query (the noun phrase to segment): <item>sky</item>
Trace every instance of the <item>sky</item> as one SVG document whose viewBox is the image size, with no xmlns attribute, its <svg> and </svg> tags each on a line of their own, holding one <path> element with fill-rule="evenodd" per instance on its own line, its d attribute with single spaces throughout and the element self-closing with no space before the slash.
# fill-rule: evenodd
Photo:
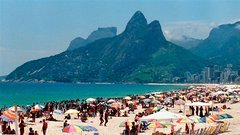
<svg viewBox="0 0 240 135">
<path fill-rule="evenodd" d="M 133 14 L 139 10 L 144 14 L 149 23 L 154 20 L 159 20 L 161 24 L 163 32 L 167 39 L 181 39 L 182 35 L 202 39 L 206 38 L 211 29 L 221 24 L 229 23 L 233 23 L 240 20 L 240 16 L 239 12 L 240 6 L 240 0 L 0 0 L 0 75 L 7 75 L 19 66 L 28 61 L 50 56 L 55 55 L 66 50 L 71 40 L 77 37 L 81 37 L 85 38 L 93 31 L 100 27 L 108 27 L 115 26 L 118 30 L 118 34 L 124 30 L 127 23 Z"/>
</svg>

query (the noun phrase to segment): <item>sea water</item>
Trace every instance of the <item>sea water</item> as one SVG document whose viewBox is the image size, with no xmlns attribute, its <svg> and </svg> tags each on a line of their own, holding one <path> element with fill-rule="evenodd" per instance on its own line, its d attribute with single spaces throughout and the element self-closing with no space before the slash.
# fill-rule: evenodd
<svg viewBox="0 0 240 135">
<path fill-rule="evenodd" d="M 175 90 L 185 88 L 189 86 L 183 85 L 169 85 L 153 84 L 149 85 L 145 84 L 85 84 L 63 83 L 33 83 L 17 82 L 19 83 L 11 82 L 0 82 L 0 108 L 4 106 L 11 106 L 15 104 L 22 105 L 30 105 L 34 103 L 44 103 L 50 101 L 57 101 L 75 99 L 83 99 L 91 97 L 95 98 L 100 97 L 120 97 L 128 95 L 137 95 L 144 94 L 150 92 L 155 92 Z"/>
</svg>

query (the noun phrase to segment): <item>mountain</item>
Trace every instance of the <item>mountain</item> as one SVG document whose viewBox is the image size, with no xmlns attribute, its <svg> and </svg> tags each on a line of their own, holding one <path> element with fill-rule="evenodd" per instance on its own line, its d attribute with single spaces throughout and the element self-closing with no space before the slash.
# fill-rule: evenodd
<svg viewBox="0 0 240 135">
<path fill-rule="evenodd" d="M 179 38 L 175 39 L 171 39 L 170 41 L 186 49 L 190 49 L 195 47 L 199 45 L 198 44 L 202 42 L 202 41 L 203 40 L 199 39 L 192 38 L 184 35 Z"/>
<path fill-rule="evenodd" d="M 99 28 L 95 31 L 94 31 L 89 35 L 87 39 L 81 38 L 83 37 L 78 37 L 72 40 L 70 43 L 69 48 L 68 46 L 67 50 L 73 50 L 86 45 L 93 42 L 93 41 L 98 40 L 104 38 L 106 38 L 116 36 L 117 32 L 117 28 L 115 27 L 107 27 L 105 28 Z"/>
<path fill-rule="evenodd" d="M 240 21 L 233 24 L 227 24 L 221 25 L 211 30 L 209 36 L 197 46 L 196 47 L 191 49 L 193 53 L 197 55 L 207 59 L 213 62 L 214 63 L 222 65 L 228 64 L 230 63 L 235 65 L 240 64 Z"/>
<path fill-rule="evenodd" d="M 146 19 L 140 11 L 137 11 L 132 17 L 128 23 L 124 31 L 120 34 L 114 37 L 99 39 L 80 48 L 63 52 L 57 55 L 28 62 L 20 66 L 7 76 L 6 80 L 15 81 L 46 81 L 69 82 L 112 82 L 116 83 L 129 82 L 170 82 L 169 77 L 172 76 L 178 76 L 183 75 L 183 73 L 187 71 L 194 72 L 200 71 L 206 62 L 199 57 L 194 55 L 189 51 L 166 40 L 163 34 L 159 21 L 154 21 L 148 24 Z"/>
</svg>

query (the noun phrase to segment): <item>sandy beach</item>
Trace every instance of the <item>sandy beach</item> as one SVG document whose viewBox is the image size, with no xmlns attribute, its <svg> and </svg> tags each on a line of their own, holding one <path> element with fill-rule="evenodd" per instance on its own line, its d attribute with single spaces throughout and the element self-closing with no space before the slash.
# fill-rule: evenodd
<svg viewBox="0 0 240 135">
<path fill-rule="evenodd" d="M 68 124 L 83 125 L 89 125 L 95 127 L 100 135 L 120 135 L 120 133 L 122 133 L 125 128 L 123 127 L 119 127 L 119 125 L 123 122 L 127 120 L 134 121 L 135 115 L 139 113 L 139 112 L 143 112 L 146 108 L 142 108 L 142 106 L 141 105 L 137 105 L 137 109 L 135 109 L 134 114 L 131 111 L 128 115 L 128 117 L 109 117 L 109 121 L 106 126 L 101 126 L 99 125 L 100 121 L 99 116 L 99 112 L 96 117 L 89 117 L 87 121 L 82 123 L 80 119 L 73 119 L 77 117 L 77 115 L 75 114 L 71 114 L 71 120 L 68 120 Z M 229 114 L 233 116 L 233 118 L 229 119 L 223 119 L 224 122 L 229 122 L 231 123 L 229 127 L 228 131 L 220 134 L 227 135 L 240 135 L 240 112 L 239 107 L 240 109 L 240 102 L 232 104 L 229 102 L 226 103 L 215 103 L 214 106 L 216 106 L 220 107 L 224 105 L 231 108 L 232 109 L 225 109 L 221 112 L 214 112 L 214 114 L 225 114 L 225 113 Z M 53 117 L 59 121 L 47 121 L 48 124 L 47 135 L 59 135 L 70 134 L 68 133 L 64 133 L 62 132 L 65 114 L 59 114 L 53 113 Z M 24 120 L 26 125 L 25 130 L 25 134 L 28 135 L 29 130 L 30 126 L 32 128 L 40 134 L 42 134 L 42 120 L 46 118 L 42 117 L 43 118 L 36 118 L 36 123 L 30 122 L 31 118 L 29 119 L 25 118 Z M 195 126 L 195 130 L 200 129 L 198 128 L 208 127 L 215 124 L 216 123 L 196 123 Z M 184 113 L 179 113 L 180 107 L 179 105 L 175 105 L 174 108 L 170 107 L 168 107 L 169 111 L 172 112 L 182 115 Z M 166 128 L 159 128 L 155 131 L 159 131 L 170 135 L 171 129 L 170 127 Z M 139 135 L 151 135 L 153 132 L 155 130 L 151 128 L 146 130 L 142 133 L 139 133 Z M 182 132 L 186 131 L 184 130 L 185 124 L 177 123 L 173 122 L 176 124 L 175 129 L 176 130 L 177 130 L 182 127 Z M 88 132 L 84 131 L 86 132 L 82 132 L 83 135 L 93 134 L 95 132 Z M 123 113 L 125 110 L 129 110 L 129 108 L 127 107 L 120 111 Z M 10 124 L 12 129 L 13 128 L 15 127 L 14 123 Z M 74 135 L 79 133 L 69 133 Z M 189 102 L 191 101 L 186 101 Z"/>
</svg>

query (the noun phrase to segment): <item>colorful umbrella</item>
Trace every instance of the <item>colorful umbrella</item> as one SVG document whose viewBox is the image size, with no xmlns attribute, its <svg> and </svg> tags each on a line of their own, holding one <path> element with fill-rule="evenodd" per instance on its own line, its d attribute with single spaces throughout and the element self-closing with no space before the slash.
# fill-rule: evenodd
<svg viewBox="0 0 240 135">
<path fill-rule="evenodd" d="M 82 130 L 79 126 L 75 125 L 69 125 L 65 127 L 62 129 L 62 132 L 71 133 L 78 133 L 82 134 Z"/>
<path fill-rule="evenodd" d="M 217 117 L 220 119 L 224 119 L 225 117 L 219 114 L 217 114 Z"/>
<path fill-rule="evenodd" d="M 15 121 L 16 117 L 14 112 L 10 110 L 5 110 L 7 111 L 4 111 L 1 117 L 4 119 L 6 120 L 4 121 Z"/>
<path fill-rule="evenodd" d="M 149 123 L 148 128 L 164 128 L 168 127 L 159 122 L 154 122 L 150 124 Z"/>
<path fill-rule="evenodd" d="M 229 114 L 223 114 L 222 116 L 225 118 L 232 118 L 234 117 Z"/>
<path fill-rule="evenodd" d="M 201 117 L 203 118 L 199 118 L 200 123 L 209 123 L 216 122 L 214 121 L 216 120 L 205 117 Z"/>
<path fill-rule="evenodd" d="M 0 116 L 0 117 L 3 121 L 10 122 L 14 122 L 14 120 L 12 120 L 7 117 L 3 115 Z"/>
<path fill-rule="evenodd" d="M 192 119 L 185 117 L 181 118 L 180 118 L 175 122 L 180 123 L 194 123 L 194 121 Z"/>
<path fill-rule="evenodd" d="M 218 116 L 216 115 L 210 115 L 209 118 L 215 120 L 213 121 L 219 120 Z"/>
<path fill-rule="evenodd" d="M 41 105 L 38 104 L 34 106 L 31 110 L 32 111 L 39 111 L 43 109 L 44 107 L 45 106 Z"/>
<path fill-rule="evenodd" d="M 149 103 L 154 104 L 159 104 L 161 102 L 157 100 L 154 100 Z"/>
<path fill-rule="evenodd" d="M 199 118 L 201 117 L 197 116 L 191 116 L 188 118 L 192 120 L 196 123 L 203 123 L 202 120 L 201 122 Z"/>
</svg>

